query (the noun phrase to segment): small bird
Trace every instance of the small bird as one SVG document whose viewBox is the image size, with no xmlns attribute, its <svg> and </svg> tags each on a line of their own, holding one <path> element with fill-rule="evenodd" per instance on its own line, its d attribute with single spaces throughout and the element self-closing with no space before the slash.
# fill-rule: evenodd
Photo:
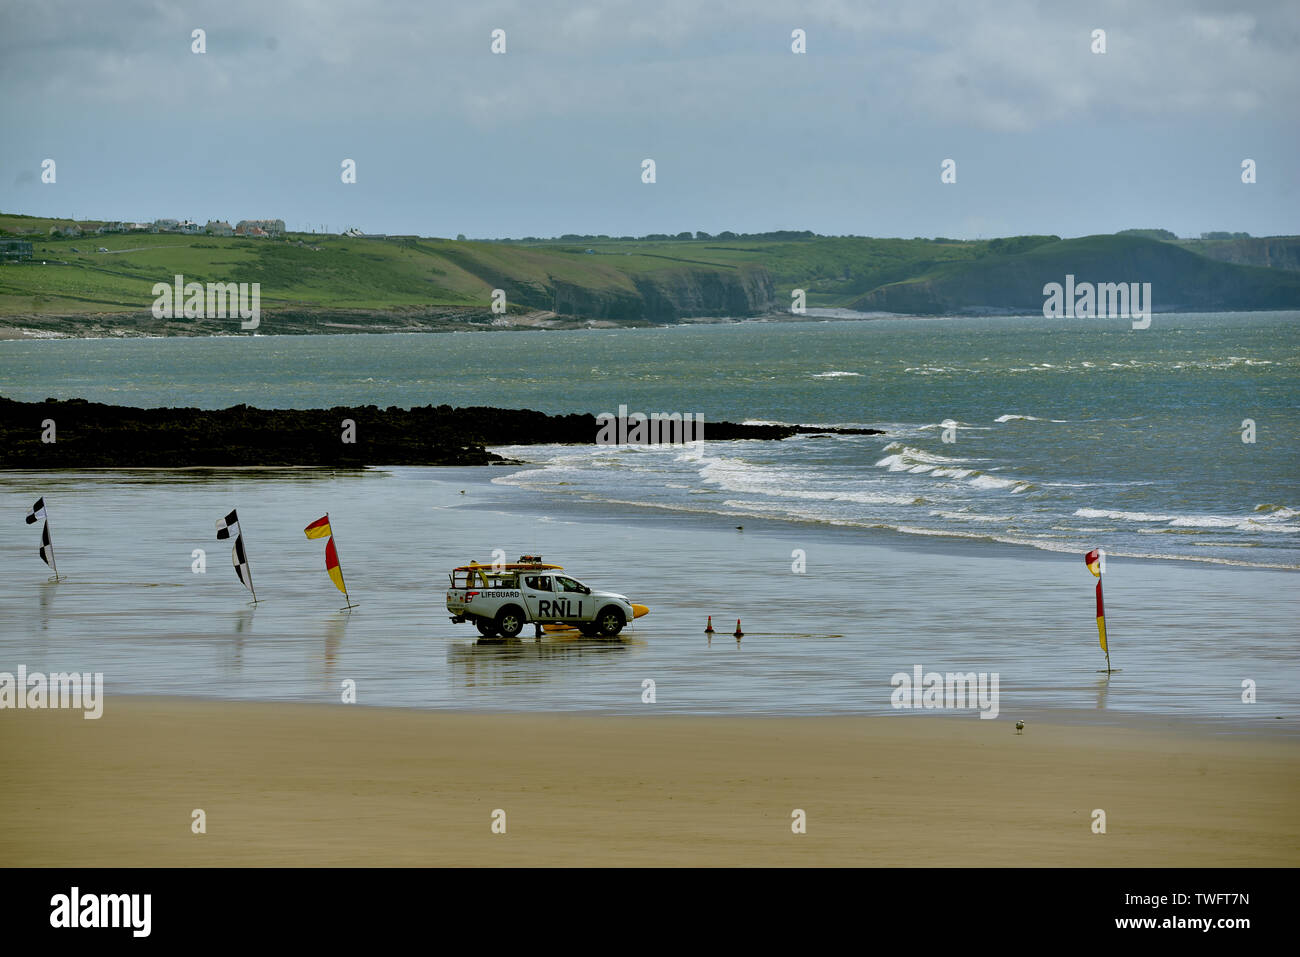
<svg viewBox="0 0 1300 957">
<path fill-rule="evenodd" d="M 1018 734 L 1022 733 L 1026 723 L 1022 720 L 1018 720 L 1015 725 Z"/>
<path fill-rule="evenodd" d="M 743 525 L 739 525 L 734 527 L 738 530 L 743 530 L 744 526 Z"/>
<path fill-rule="evenodd" d="M 460 490 L 459 494 L 463 494 L 462 495 L 466 494 L 464 490 Z"/>
</svg>

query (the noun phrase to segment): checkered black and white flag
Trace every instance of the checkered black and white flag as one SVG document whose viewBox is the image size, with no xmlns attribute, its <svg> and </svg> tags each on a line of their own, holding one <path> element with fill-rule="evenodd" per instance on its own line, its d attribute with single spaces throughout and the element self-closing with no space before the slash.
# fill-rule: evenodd
<svg viewBox="0 0 1300 957">
<path fill-rule="evenodd" d="M 26 518 L 26 524 L 34 524 L 38 519 L 47 517 L 43 496 L 36 501 Z"/>
<path fill-rule="evenodd" d="M 35 524 L 39 519 L 44 519 L 39 550 L 40 558 L 55 572 L 54 581 L 62 580 L 59 576 L 50 534 L 48 514 L 43 497 L 40 497 L 34 504 L 25 519 L 27 524 Z"/>
<path fill-rule="evenodd" d="M 245 550 L 242 534 L 237 534 L 232 552 L 232 561 L 238 577 L 242 584 L 251 591 L 251 575 Z"/>
<path fill-rule="evenodd" d="M 223 519 L 219 519 L 216 523 L 216 538 L 220 540 L 230 539 L 233 527 L 235 535 L 239 534 L 237 510 L 232 510 Z"/>
<path fill-rule="evenodd" d="M 45 563 L 52 568 L 54 567 L 52 542 L 50 536 L 47 522 L 42 528 L 41 545 L 39 550 L 40 556 Z"/>
<path fill-rule="evenodd" d="M 232 509 L 225 517 L 216 521 L 216 536 L 218 540 L 234 540 L 232 551 L 232 562 L 239 580 L 253 594 L 253 601 L 257 601 L 256 591 L 252 581 L 251 572 L 237 510 Z"/>
</svg>

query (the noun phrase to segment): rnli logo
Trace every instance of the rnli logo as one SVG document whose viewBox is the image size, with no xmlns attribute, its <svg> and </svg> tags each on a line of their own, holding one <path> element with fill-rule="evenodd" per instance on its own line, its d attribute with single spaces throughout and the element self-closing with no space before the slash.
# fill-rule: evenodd
<svg viewBox="0 0 1300 957">
<path fill-rule="evenodd" d="M 566 618 L 580 618 L 582 614 L 582 601 L 575 604 L 567 599 L 545 600 L 538 600 L 538 614 L 543 617 Z"/>
</svg>

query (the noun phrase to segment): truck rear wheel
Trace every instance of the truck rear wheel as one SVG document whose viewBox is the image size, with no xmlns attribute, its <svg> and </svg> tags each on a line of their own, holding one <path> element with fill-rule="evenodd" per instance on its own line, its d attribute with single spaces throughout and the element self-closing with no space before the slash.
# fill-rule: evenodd
<svg viewBox="0 0 1300 957">
<path fill-rule="evenodd" d="M 518 606 L 508 605 L 499 610 L 495 620 L 495 628 L 505 639 L 514 639 L 519 635 L 526 623 L 525 613 Z"/>
<path fill-rule="evenodd" d="M 488 638 L 494 637 L 497 633 L 497 629 L 494 621 L 484 618 L 476 618 L 474 622 L 477 629 L 483 637 Z"/>
<path fill-rule="evenodd" d="M 600 635 L 607 638 L 614 638 L 621 632 L 626 620 L 623 612 L 617 606 L 609 605 L 600 610 L 595 622 Z"/>
</svg>

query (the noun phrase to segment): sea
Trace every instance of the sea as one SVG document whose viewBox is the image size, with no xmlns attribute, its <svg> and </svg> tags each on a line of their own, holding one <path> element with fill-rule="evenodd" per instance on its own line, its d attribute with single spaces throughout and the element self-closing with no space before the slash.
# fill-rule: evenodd
<svg viewBox="0 0 1300 957">
<path fill-rule="evenodd" d="M 0 534 L 0 669 L 101 671 L 115 693 L 337 702 L 349 680 L 360 704 L 468 710 L 712 714 L 890 714 L 952 710 L 898 707 L 899 673 L 999 674 L 1000 717 L 1058 715 L 1108 722 L 1138 715 L 1288 731 L 1300 716 L 1296 574 L 1300 567 L 1300 313 L 1156 314 L 1146 330 L 1121 320 L 1028 317 L 816 318 L 625 329 L 434 334 L 9 340 L 0 342 L 0 395 L 25 401 L 71 397 L 131 406 L 313 408 L 444 404 L 594 413 L 677 413 L 704 416 L 704 443 L 695 447 L 517 445 L 494 450 L 523 464 L 470 468 L 0 471 L 6 530 Z M 622 592 L 652 609 L 615 643 L 562 636 L 491 645 L 448 619 L 441 600 L 451 566 L 540 552 L 595 588 Z M 882 429 L 883 435 L 808 434 L 781 441 L 710 441 L 707 423 L 723 421 Z M 348 612 L 323 570 L 323 542 L 306 540 L 301 528 L 329 511 L 355 610 Z M 213 523 L 238 507 L 259 602 L 251 606 Z M 46 500 L 63 582 L 50 583 L 25 513 L 38 495 Z M 1092 547 L 1106 551 L 1105 596 L 1112 674 L 1098 642 L 1093 578 L 1082 559 Z"/>
</svg>

